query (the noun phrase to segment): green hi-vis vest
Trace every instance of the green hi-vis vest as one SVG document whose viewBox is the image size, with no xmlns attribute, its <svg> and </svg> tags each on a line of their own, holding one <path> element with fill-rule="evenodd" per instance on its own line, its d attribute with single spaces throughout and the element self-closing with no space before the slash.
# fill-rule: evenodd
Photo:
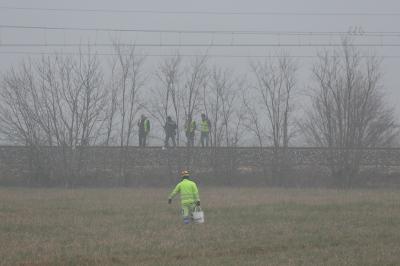
<svg viewBox="0 0 400 266">
<path fill-rule="evenodd" d="M 186 205 L 196 203 L 194 202 L 200 201 L 198 188 L 197 187 L 196 183 L 192 181 L 187 179 L 183 179 L 180 183 L 177 184 L 175 188 L 172 192 L 169 197 L 169 199 L 171 199 L 178 193 L 180 193 L 181 203 L 182 205 Z"/>
<path fill-rule="evenodd" d="M 144 123 L 144 129 L 146 133 L 149 133 L 150 131 L 150 122 L 147 118 Z"/>
<path fill-rule="evenodd" d="M 206 120 L 202 120 L 201 123 L 201 132 L 203 132 L 208 133 L 209 131 L 209 122 L 206 118 Z"/>
<path fill-rule="evenodd" d="M 190 133 L 193 133 L 195 131 L 196 127 L 196 123 L 193 119 L 190 124 L 191 125 L 186 124 L 186 131 Z"/>
</svg>

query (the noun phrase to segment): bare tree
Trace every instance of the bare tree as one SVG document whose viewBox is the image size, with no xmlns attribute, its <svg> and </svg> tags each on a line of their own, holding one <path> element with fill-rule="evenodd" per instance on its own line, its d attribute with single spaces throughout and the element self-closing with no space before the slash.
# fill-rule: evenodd
<svg viewBox="0 0 400 266">
<path fill-rule="evenodd" d="M 81 54 L 76 60 L 71 57 L 65 57 L 43 58 L 37 69 L 37 74 L 39 80 L 41 100 L 44 112 L 38 113 L 38 122 L 46 132 L 50 132 L 49 145 L 57 145 L 62 153 L 58 161 L 67 183 L 70 183 L 70 178 L 80 176 L 85 166 L 84 160 L 85 156 L 85 151 L 82 147 L 96 144 L 98 140 L 102 138 L 102 130 L 104 119 L 104 110 L 106 94 L 103 84 L 102 74 L 97 56 L 89 52 L 85 57 Z"/>
<path fill-rule="evenodd" d="M 82 127 L 80 141 L 80 146 L 87 146 L 96 143 L 104 123 L 104 117 L 103 113 L 106 101 L 106 93 L 103 84 L 103 77 L 99 64 L 98 57 L 89 53 L 86 57 L 80 56 L 79 61 L 75 69 L 77 79 L 75 81 L 77 86 L 82 86 L 81 104 L 79 111 L 79 121 Z"/>
<path fill-rule="evenodd" d="M 114 125 L 115 123 L 118 107 L 118 87 L 113 81 L 113 79 L 111 79 L 108 85 L 109 88 L 111 92 L 108 95 L 108 104 L 106 104 L 107 108 L 106 113 L 106 138 L 104 142 L 105 145 L 109 147 L 110 143 L 114 142 L 114 136 L 113 131 L 115 127 Z M 115 77 L 116 65 L 116 61 L 117 61 L 114 57 L 111 66 L 111 77 Z"/>
<path fill-rule="evenodd" d="M 190 124 L 191 121 L 186 121 L 187 118 L 189 117 L 193 119 L 194 111 L 198 109 L 200 103 L 201 97 L 201 90 L 205 85 L 207 81 L 208 75 L 207 60 L 207 56 L 203 56 L 194 58 L 186 68 L 184 75 L 184 83 L 181 95 L 180 94 L 182 105 L 184 111 L 186 123 Z"/>
<path fill-rule="evenodd" d="M 132 143 L 132 139 L 134 136 L 136 124 L 138 117 L 138 113 L 142 107 L 140 100 L 140 93 L 144 85 L 146 78 L 146 76 L 143 70 L 144 66 L 145 58 L 144 56 L 137 56 L 135 46 L 125 46 L 115 43 L 114 48 L 116 55 L 112 61 L 111 74 L 111 80 L 113 87 L 110 100 L 111 104 L 109 111 L 108 130 L 112 130 L 113 127 L 117 128 L 117 123 L 119 123 L 119 127 L 116 131 L 118 135 L 120 150 L 120 161 L 119 174 L 123 179 L 124 184 L 128 186 L 128 177 L 126 173 L 127 161 L 127 149 Z"/>
<path fill-rule="evenodd" d="M 258 108 L 258 107 L 251 103 L 256 102 L 256 100 L 249 101 L 250 96 L 246 95 L 247 90 L 245 91 L 244 89 L 243 93 L 242 98 L 243 107 L 245 112 L 243 125 L 247 130 L 248 131 L 255 135 L 259 147 L 261 148 L 264 146 L 265 138 L 266 138 L 265 133 L 265 128 L 259 113 L 257 112 Z"/>
<path fill-rule="evenodd" d="M 29 162 L 29 166 L 32 173 L 31 179 L 43 179 L 49 176 L 49 172 L 44 167 L 46 158 L 43 157 L 42 147 L 47 143 L 47 132 L 36 122 L 38 119 L 36 110 L 41 108 L 40 99 L 38 95 L 37 85 L 35 81 L 35 73 L 32 61 L 28 61 L 21 64 L 19 68 L 15 69 L 14 68 L 4 75 L 0 92 L 1 101 L 0 108 L 0 133 L 4 136 L 6 140 L 14 144 L 26 146 L 28 148 Z"/>
<path fill-rule="evenodd" d="M 254 87 L 254 93 L 260 100 L 254 104 L 259 105 L 260 114 L 246 103 L 253 129 L 258 137 L 260 146 L 262 144 L 261 137 L 262 135 L 261 128 L 267 128 L 267 135 L 272 144 L 272 155 L 271 168 L 275 177 L 282 173 L 283 169 L 287 169 L 287 164 L 286 153 L 292 133 L 292 114 L 294 105 L 292 100 L 296 86 L 296 79 L 297 65 L 291 58 L 285 55 L 279 55 L 276 60 L 272 59 L 264 62 L 256 62 L 251 65 L 252 70 L 257 81 Z M 265 117 L 266 121 L 260 121 L 260 117 Z"/>
<path fill-rule="evenodd" d="M 152 115 L 159 123 L 162 128 L 165 124 L 166 118 L 173 113 L 174 118 L 175 117 L 178 129 L 177 134 L 177 144 L 179 145 L 180 140 L 180 136 L 179 132 L 181 115 L 180 87 L 180 78 L 181 72 L 180 68 L 182 59 L 178 53 L 177 55 L 173 57 L 167 58 L 160 63 L 156 72 L 156 77 L 160 84 L 161 85 L 156 85 L 156 88 L 152 90 L 154 96 L 151 102 L 152 107 L 150 111 L 149 108 L 147 108 Z"/>
<path fill-rule="evenodd" d="M 270 126 L 269 133 L 272 144 L 275 149 L 283 148 L 287 148 L 290 140 L 290 117 L 293 107 L 292 99 L 296 84 L 296 75 L 297 67 L 295 62 L 289 57 L 282 55 L 275 61 L 256 62 L 251 65 L 254 74 L 256 78 L 257 84 L 255 87 L 255 91 L 261 101 L 260 103 Z"/>
<path fill-rule="evenodd" d="M 47 140 L 45 136 L 45 133 L 42 128 L 37 122 L 37 113 L 35 109 L 41 106 L 40 100 L 37 94 L 37 86 L 35 80 L 35 76 L 34 67 L 31 61 L 22 63 L 19 69 L 12 69 L 4 75 L 0 93 L 1 98 L 0 113 L 0 121 L 1 125 L 0 130 L 8 140 L 15 144 L 33 146 L 39 146 L 45 144 Z"/>
<path fill-rule="evenodd" d="M 73 157 L 67 157 L 67 153 L 71 154 L 72 149 L 93 144 L 101 137 L 105 93 L 102 76 L 97 57 L 89 53 L 86 57 L 82 55 L 76 61 L 72 56 L 62 57 L 57 56 L 51 57 L 44 57 L 34 63 L 23 63 L 18 70 L 13 70 L 6 74 L 3 80 L 3 85 L 0 93 L 2 105 L 0 112 L 3 133 L 7 134 L 8 138 L 14 142 L 32 147 L 34 160 L 39 160 L 42 156 L 41 150 L 47 148 L 44 146 L 55 146 L 62 147 L 62 166 L 66 175 L 72 177 L 80 171 L 80 165 L 73 165 Z M 47 160 L 56 158 L 43 158 Z M 45 167 L 51 167 L 48 163 Z"/>
<path fill-rule="evenodd" d="M 243 83 L 242 81 L 234 77 L 234 73 L 231 70 L 214 67 L 209 80 L 208 86 L 204 86 L 203 93 L 203 98 L 204 108 L 207 115 L 211 120 L 211 142 L 213 147 L 223 146 L 223 145 L 228 147 L 236 145 L 239 140 L 239 131 L 243 117 L 240 109 L 239 92 Z M 237 123 L 234 122 L 235 117 Z"/>
<path fill-rule="evenodd" d="M 120 124 L 119 135 L 119 143 L 121 147 L 130 146 L 134 132 L 135 123 L 138 111 L 142 108 L 139 99 L 140 91 L 144 84 L 146 78 L 143 71 L 143 67 L 145 60 L 145 56 L 139 56 L 135 54 L 135 47 L 129 48 L 124 47 L 118 44 L 115 44 L 114 48 L 117 54 L 112 67 L 112 82 L 117 85 L 111 99 L 111 102 L 117 100 L 119 108 L 118 109 L 118 120 Z"/>
<path fill-rule="evenodd" d="M 350 185 L 352 178 L 359 172 L 361 156 L 360 148 L 379 147 L 387 147 L 391 145 L 397 134 L 397 127 L 394 120 L 393 109 L 387 107 L 383 99 L 383 92 L 382 79 L 380 71 L 380 62 L 374 57 L 363 57 L 362 53 L 349 43 L 349 39 L 344 39 L 342 48 L 334 50 L 332 55 L 329 51 L 322 52 L 313 68 L 313 76 L 315 80 L 315 85 L 312 89 L 312 106 L 307 113 L 307 117 L 301 127 L 310 144 L 329 148 L 329 163 L 332 175 L 342 184 Z"/>
<path fill-rule="evenodd" d="M 97 140 L 102 137 L 99 129 L 103 127 L 106 93 L 103 83 L 102 73 L 99 64 L 97 56 L 89 53 L 87 56 L 80 55 L 77 61 L 70 57 L 65 57 L 43 58 L 37 66 L 37 96 L 40 99 L 41 107 L 35 109 L 38 124 L 48 133 L 48 145 L 68 146 L 72 148 L 86 146 L 97 143 Z"/>
</svg>

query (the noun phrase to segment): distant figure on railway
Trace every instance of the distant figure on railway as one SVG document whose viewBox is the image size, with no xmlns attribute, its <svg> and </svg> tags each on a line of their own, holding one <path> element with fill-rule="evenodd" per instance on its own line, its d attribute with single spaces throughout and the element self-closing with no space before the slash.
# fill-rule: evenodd
<svg viewBox="0 0 400 266">
<path fill-rule="evenodd" d="M 202 147 L 208 147 L 209 145 L 209 137 L 211 126 L 210 120 L 209 120 L 207 116 L 203 113 L 202 115 L 201 113 L 201 122 L 200 126 L 201 136 L 201 143 Z"/>
<path fill-rule="evenodd" d="M 176 147 L 176 140 L 177 128 L 177 124 L 176 122 L 172 120 L 171 116 L 168 116 L 166 122 L 164 126 L 165 134 L 165 140 L 164 145 L 165 147 L 169 147 L 169 138 L 170 140 L 171 138 L 173 147 Z"/>
<path fill-rule="evenodd" d="M 181 171 L 181 181 L 177 184 L 175 188 L 171 193 L 168 199 L 168 203 L 171 204 L 173 199 L 176 195 L 176 194 L 180 193 L 182 212 L 183 220 L 184 224 L 189 224 L 193 218 L 192 214 L 196 206 L 200 206 L 200 199 L 198 189 L 196 183 L 190 180 L 190 175 L 189 171 Z"/>
<path fill-rule="evenodd" d="M 187 140 L 187 145 L 188 147 L 192 147 L 194 146 L 195 132 L 197 126 L 195 120 L 192 120 L 192 116 L 190 115 L 188 115 L 188 117 L 185 123 L 185 132 Z"/>
<path fill-rule="evenodd" d="M 150 131 L 150 122 L 146 116 L 142 114 L 141 118 L 138 122 L 139 134 L 139 146 L 141 147 L 145 147 L 146 145 L 146 143 L 147 137 Z"/>
</svg>

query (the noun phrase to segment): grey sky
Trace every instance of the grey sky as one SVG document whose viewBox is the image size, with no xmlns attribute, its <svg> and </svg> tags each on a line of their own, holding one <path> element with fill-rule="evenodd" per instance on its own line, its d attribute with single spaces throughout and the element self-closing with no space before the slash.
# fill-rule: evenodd
<svg viewBox="0 0 400 266">
<path fill-rule="evenodd" d="M 0 25 L 7 25 L 108 28 L 129 29 L 197 30 L 260 31 L 305 31 L 309 32 L 324 31 L 336 31 L 345 32 L 351 27 L 361 27 L 366 32 L 399 31 L 400 16 L 262 16 L 248 15 L 236 16 L 195 15 L 124 13 L 37 11 L 21 10 L 0 10 Z M 10 0 L 0 2 L 0 6 L 62 8 L 103 9 L 178 11 L 270 12 L 365 12 L 400 13 L 400 1 L 346 0 L 327 1 L 317 0 L 283 0 L 277 1 L 255 0 L 239 1 L 225 0 L 177 1 L 173 0 L 119 1 L 92 0 L 88 1 L 71 0 L 67 1 L 43 0 Z M 337 43 L 341 39 L 333 36 L 321 37 L 249 36 L 204 34 L 206 35 L 182 34 L 135 33 L 118 33 L 36 30 L 21 30 L 0 28 L 0 43 L 109 43 L 113 40 L 132 43 L 171 43 L 175 42 L 188 43 L 278 43 Z M 395 59 L 386 59 L 383 63 L 388 99 L 391 103 L 397 105 L 400 99 L 400 90 L 398 90 L 400 58 Z M 76 51 L 76 48 L 60 48 L 0 47 L 0 71 L 4 71 L 27 55 L 4 54 L 8 51 L 41 52 L 52 52 L 56 50 Z M 219 47 L 209 49 L 207 53 L 214 54 L 243 55 L 269 55 L 280 49 L 260 47 L 256 48 L 243 47 L 235 48 Z M 248 58 L 216 58 L 212 61 L 232 67 L 238 72 L 246 72 L 248 68 Z M 297 59 L 302 70 L 300 80 L 301 86 L 306 86 L 310 76 L 309 71 L 312 59 Z M 386 38 L 374 37 L 355 39 L 355 42 L 388 43 L 400 43 L 400 36 Z M 165 54 L 174 53 L 177 48 L 143 47 L 141 51 L 148 54 Z M 319 48 L 294 48 L 287 49 L 291 55 L 314 55 Z M 400 55 L 400 47 L 378 47 L 374 50 L 379 55 Z M 191 54 L 204 53 L 208 48 L 204 47 L 192 48 L 182 47 L 178 50 L 183 54 Z M 110 48 L 97 48 L 101 54 L 110 52 Z M 149 63 L 150 68 L 157 59 L 153 57 Z M 396 113 L 400 115 L 400 106 L 396 106 Z"/>
</svg>

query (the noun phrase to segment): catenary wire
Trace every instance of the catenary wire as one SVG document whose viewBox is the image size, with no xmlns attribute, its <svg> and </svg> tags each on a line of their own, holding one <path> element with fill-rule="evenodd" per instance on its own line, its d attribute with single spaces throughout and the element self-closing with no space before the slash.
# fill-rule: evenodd
<svg viewBox="0 0 400 266">
<path fill-rule="evenodd" d="M 94 47 L 113 47 L 117 46 L 126 47 L 210 47 L 208 48 L 217 47 L 340 47 L 344 45 L 341 43 L 119 43 L 115 44 L 111 43 L 88 43 L 87 46 Z M 0 43 L 0 47 L 80 47 L 85 46 L 85 43 Z M 385 43 L 353 43 L 350 45 L 357 47 L 400 47 L 400 43 Z"/>
<path fill-rule="evenodd" d="M 133 56 L 158 57 L 172 57 L 176 56 L 185 57 L 197 57 L 204 56 L 212 58 L 280 58 L 284 57 L 293 58 L 317 58 L 320 56 L 314 55 L 246 55 L 224 54 L 163 54 L 148 54 L 145 53 L 141 54 L 136 54 Z M 31 55 L 54 55 L 67 56 L 69 55 L 74 56 L 87 55 L 110 56 L 117 56 L 120 54 L 114 53 L 101 53 L 95 52 L 91 53 L 85 52 L 67 52 L 63 51 L 59 52 L 56 51 L 52 52 L 45 51 L 45 52 L 19 51 L 0 51 L 0 54 Z M 395 59 L 400 59 L 400 55 L 375 55 L 377 56 L 369 55 L 358 55 L 359 57 L 364 58 L 372 58 Z M 343 56 L 331 55 L 333 56 L 328 57 L 345 57 Z M 122 55 L 132 55 L 127 53 L 122 53 Z"/>
<path fill-rule="evenodd" d="M 164 10 L 142 9 L 106 9 L 96 8 L 98 9 L 90 8 L 54 8 L 32 7 L 3 6 L 2 6 L 0 6 L 0 10 L 11 10 L 30 11 L 53 12 L 68 12 L 91 13 L 130 13 L 175 15 L 193 15 L 234 16 L 308 16 L 373 16 L 380 17 L 385 16 L 396 17 L 400 16 L 400 12 L 285 12 L 273 11 L 269 12 L 257 11 L 210 11 L 211 10 L 204 11 L 182 10 L 183 11 L 173 10 Z"/>
<path fill-rule="evenodd" d="M 133 32 L 156 33 L 164 33 L 187 34 L 225 34 L 229 35 L 233 34 L 238 35 L 276 35 L 280 36 L 284 35 L 315 36 L 341 36 L 345 35 L 362 36 L 374 36 L 378 37 L 387 36 L 393 36 L 400 37 L 400 32 L 391 31 L 383 32 L 385 31 L 365 32 L 357 32 L 323 31 L 268 31 L 246 30 L 195 30 L 173 29 L 142 29 L 138 28 L 134 29 L 132 28 L 128 29 L 116 28 L 96 28 L 74 27 L 35 26 L 17 25 L 9 25 L 1 24 L 0 28 L 11 29 L 18 29 L 22 30 L 26 29 L 31 30 L 46 30 L 69 31 L 85 31 L 108 32 Z"/>
</svg>

